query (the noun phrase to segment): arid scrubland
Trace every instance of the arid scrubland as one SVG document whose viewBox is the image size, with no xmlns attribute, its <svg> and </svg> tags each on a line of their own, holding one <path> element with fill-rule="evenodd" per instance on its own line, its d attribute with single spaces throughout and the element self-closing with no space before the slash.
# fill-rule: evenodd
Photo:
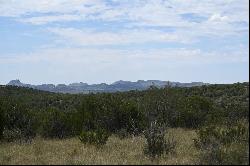
<svg viewBox="0 0 250 166">
<path fill-rule="evenodd" d="M 171 129 L 169 133 L 174 137 L 177 142 L 176 151 L 177 152 L 165 155 L 153 160 L 144 154 L 145 138 L 142 136 L 121 139 L 114 135 L 109 138 L 107 144 L 102 147 L 98 148 L 92 145 L 88 145 L 82 144 L 78 138 L 66 139 L 58 140 L 60 139 L 50 139 L 46 140 L 41 138 L 36 138 L 31 144 L 27 144 L 15 142 L 11 143 L 4 143 L 0 144 L 0 165 L 9 164 L 82 164 L 151 164 L 197 164 L 197 158 L 199 151 L 194 146 L 193 138 L 196 138 L 196 133 L 192 130 L 186 130 L 179 128 Z"/>
</svg>

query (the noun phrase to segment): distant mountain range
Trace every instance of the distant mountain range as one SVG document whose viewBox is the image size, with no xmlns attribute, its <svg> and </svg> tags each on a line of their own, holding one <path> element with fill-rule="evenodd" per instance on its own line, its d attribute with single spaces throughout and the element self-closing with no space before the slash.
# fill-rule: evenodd
<svg viewBox="0 0 250 166">
<path fill-rule="evenodd" d="M 68 85 L 62 84 L 55 85 L 53 84 L 47 84 L 37 85 L 25 84 L 23 83 L 19 80 L 12 80 L 6 85 L 13 86 L 25 87 L 46 91 L 60 93 L 68 93 L 72 94 L 83 93 L 87 93 L 94 92 L 92 93 L 101 92 L 114 92 L 121 91 L 119 92 L 134 90 L 145 90 L 149 88 L 151 86 L 155 86 L 159 88 L 163 88 L 167 85 L 174 87 L 190 87 L 197 86 L 208 85 L 208 83 L 198 82 L 185 83 L 173 82 L 166 81 L 152 80 L 146 80 L 148 81 L 140 80 L 136 81 L 138 82 L 124 81 L 120 80 L 111 84 L 102 83 L 100 84 L 96 84 L 88 85 L 90 84 L 79 82 L 81 83 L 73 83 Z"/>
</svg>

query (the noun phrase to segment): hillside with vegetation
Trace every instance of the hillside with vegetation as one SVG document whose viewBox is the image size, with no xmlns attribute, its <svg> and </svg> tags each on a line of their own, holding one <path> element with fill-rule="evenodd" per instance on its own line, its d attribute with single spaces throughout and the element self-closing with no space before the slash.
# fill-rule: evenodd
<svg viewBox="0 0 250 166">
<path fill-rule="evenodd" d="M 0 164 L 217 164 L 249 164 L 249 82 L 223 85 L 207 85 L 196 87 L 175 87 L 167 86 L 163 88 L 159 88 L 152 86 L 147 90 L 110 93 L 80 94 L 64 94 L 41 91 L 17 86 L 0 86 Z"/>
</svg>

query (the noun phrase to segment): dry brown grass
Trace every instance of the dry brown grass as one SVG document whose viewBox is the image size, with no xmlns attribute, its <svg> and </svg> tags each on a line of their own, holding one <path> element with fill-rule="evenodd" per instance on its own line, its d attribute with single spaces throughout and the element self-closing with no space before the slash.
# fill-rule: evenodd
<svg viewBox="0 0 250 166">
<path fill-rule="evenodd" d="M 120 164 L 124 165 L 129 164 L 134 164 L 138 165 L 143 164 L 196 164 L 198 152 L 194 146 L 193 140 L 196 136 L 195 132 L 191 130 L 177 129 L 171 129 L 169 134 L 173 135 L 177 142 L 176 154 L 172 154 L 163 156 L 153 161 L 151 159 L 144 155 L 143 151 L 145 143 L 146 143 L 144 137 L 139 137 L 123 139 L 122 140 L 117 137 L 113 136 L 110 137 L 106 145 L 101 148 L 97 148 L 91 145 L 85 145 L 80 142 L 78 138 L 67 139 L 63 140 L 46 140 L 39 138 L 35 139 L 32 144 L 6 143 L 0 144 L 0 165 L 9 164 L 71 164 L 111 164 L 113 165 Z"/>
</svg>

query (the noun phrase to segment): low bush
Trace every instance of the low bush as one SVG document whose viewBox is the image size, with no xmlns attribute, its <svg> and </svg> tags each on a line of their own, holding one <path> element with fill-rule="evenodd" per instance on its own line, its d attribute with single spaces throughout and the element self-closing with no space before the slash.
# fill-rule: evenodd
<svg viewBox="0 0 250 166">
<path fill-rule="evenodd" d="M 16 129 L 7 130 L 6 128 L 3 132 L 2 140 L 8 142 L 12 142 L 27 143 L 31 143 L 34 137 L 34 136 L 27 134 L 26 131 L 24 131 L 20 129 L 16 128 Z"/>
<path fill-rule="evenodd" d="M 147 143 L 145 148 L 144 150 L 145 154 L 146 154 L 153 158 L 161 156 L 163 154 L 167 154 L 175 151 L 176 143 L 173 139 L 166 135 L 167 131 L 166 128 L 155 121 L 150 124 L 150 126 L 144 133 Z"/>
<path fill-rule="evenodd" d="M 210 126 L 201 128 L 198 132 L 198 139 L 195 140 L 195 144 L 197 148 L 201 150 L 200 163 L 203 164 L 230 164 L 249 164 L 249 129 L 248 122 L 243 121 L 236 124 L 232 126 Z"/>
<path fill-rule="evenodd" d="M 82 131 L 82 132 L 79 137 L 80 141 L 85 144 L 91 144 L 96 146 L 100 146 L 106 144 L 107 141 L 110 135 L 106 130 L 102 129 L 98 129 L 94 131 Z"/>
<path fill-rule="evenodd" d="M 17 136 L 16 140 L 20 140 L 21 139 L 25 141 L 26 142 L 31 142 L 31 140 L 35 137 L 36 133 L 36 122 L 35 118 L 34 113 L 33 111 L 26 108 L 24 104 L 20 103 L 14 104 L 12 104 L 7 107 L 5 102 L 5 105 L 2 105 L 4 109 L 4 110 L 0 108 L 0 113 L 1 115 L 2 113 L 2 119 L 0 115 L 0 126 L 2 126 L 0 130 L 0 132 L 2 132 L 2 138 L 3 138 L 8 141 L 14 140 L 13 136 Z M 0 136 L 1 138 L 1 134 L 0 133 Z"/>
<path fill-rule="evenodd" d="M 209 119 L 209 115 L 214 111 L 213 103 L 207 99 L 203 97 L 197 96 L 192 96 L 190 97 L 186 97 L 178 106 L 178 113 L 179 115 L 176 121 L 179 125 L 179 127 L 192 128 L 197 128 L 205 124 L 205 122 Z"/>
<path fill-rule="evenodd" d="M 58 138 L 60 139 L 75 135 L 74 127 L 73 123 L 74 124 L 73 120 L 70 115 L 70 114 L 53 108 L 49 108 L 43 115 L 42 126 L 40 133 L 43 137 L 48 138 Z"/>
<path fill-rule="evenodd" d="M 5 141 L 9 142 L 18 141 L 16 140 L 21 140 L 23 137 L 22 133 L 20 129 L 14 129 L 10 130 L 4 130 L 3 133 L 3 137 Z"/>
</svg>

